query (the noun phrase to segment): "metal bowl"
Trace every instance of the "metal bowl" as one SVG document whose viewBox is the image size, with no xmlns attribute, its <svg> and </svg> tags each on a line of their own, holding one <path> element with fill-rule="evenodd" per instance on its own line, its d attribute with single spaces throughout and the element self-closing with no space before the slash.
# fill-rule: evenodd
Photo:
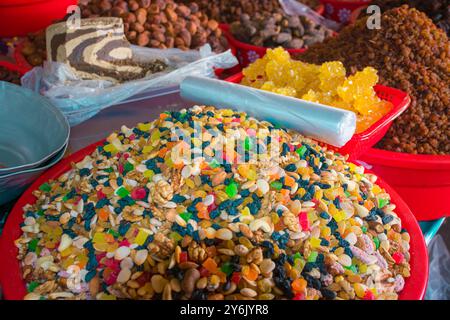
<svg viewBox="0 0 450 320">
<path fill-rule="evenodd" d="M 45 98 L 27 89 L 5 82 L 0 81 L 0 176 L 12 173 L 39 167 L 60 151 L 67 144 L 69 137 L 70 127 L 66 119 L 62 113 Z"/>
<path fill-rule="evenodd" d="M 0 176 L 0 205 L 8 202 L 19 196 L 28 186 L 48 169 L 53 166 L 60 161 L 63 157 L 65 153 L 67 148 L 67 143 L 58 153 L 46 162 L 41 166 L 37 168 L 29 169 L 24 171 L 12 173 Z"/>
</svg>

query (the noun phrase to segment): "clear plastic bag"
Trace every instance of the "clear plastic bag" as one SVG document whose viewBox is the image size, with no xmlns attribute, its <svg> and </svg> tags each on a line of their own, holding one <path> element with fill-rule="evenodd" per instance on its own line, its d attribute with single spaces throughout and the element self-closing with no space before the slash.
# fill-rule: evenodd
<svg viewBox="0 0 450 320">
<path fill-rule="evenodd" d="M 426 300 L 450 300 L 450 253 L 441 235 L 438 234 L 431 242 L 429 246 L 429 280 L 426 295 Z"/>
<path fill-rule="evenodd" d="M 332 30 L 337 31 L 341 28 L 340 24 L 334 21 L 327 19 L 316 12 L 307 6 L 295 0 L 279 0 L 279 2 L 285 12 L 289 15 L 295 15 L 307 17 L 316 23 L 324 26 Z"/>
<path fill-rule="evenodd" d="M 163 60 L 168 66 L 167 70 L 152 75 L 143 79 L 126 82 L 118 85 L 106 80 L 83 80 L 77 77 L 66 64 L 54 62 L 46 62 L 43 67 L 36 67 L 22 77 L 22 86 L 40 93 L 45 96 L 64 113 L 72 127 L 92 117 L 103 109 L 124 101 L 140 93 L 150 90 L 177 85 L 188 75 L 195 75 L 203 77 L 215 77 L 214 68 L 220 68 L 224 69 L 235 66 L 238 62 L 230 50 L 220 54 L 213 54 L 209 45 L 205 45 L 198 51 L 184 51 L 177 49 L 170 49 L 162 50 L 133 46 L 133 53 L 136 61 L 144 61 L 158 59 Z"/>
</svg>

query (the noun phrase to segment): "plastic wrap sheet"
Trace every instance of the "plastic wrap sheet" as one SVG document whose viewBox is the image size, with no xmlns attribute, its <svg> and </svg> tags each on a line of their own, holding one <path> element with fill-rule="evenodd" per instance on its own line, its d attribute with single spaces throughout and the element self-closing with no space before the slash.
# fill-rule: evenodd
<svg viewBox="0 0 450 320">
<path fill-rule="evenodd" d="M 22 78 L 22 86 L 38 92 L 45 96 L 64 113 L 72 127 L 90 118 L 103 109 L 121 102 L 142 92 L 154 89 L 177 85 L 188 75 L 195 75 L 205 77 L 215 77 L 214 68 L 229 68 L 235 66 L 238 62 L 230 50 L 220 54 L 212 53 L 209 45 L 205 45 L 198 51 L 182 51 L 178 49 L 162 50 L 133 46 L 134 58 L 138 61 L 145 61 L 159 59 L 164 61 L 169 67 L 164 71 L 145 78 L 116 85 L 109 81 L 101 80 L 82 80 L 75 75 L 67 64 L 52 62 L 46 62 L 43 67 L 35 67 Z"/>
<path fill-rule="evenodd" d="M 187 77 L 181 84 L 181 97 L 197 103 L 241 110 L 251 115 L 300 132 L 306 136 L 319 140 L 337 147 L 345 145 L 352 137 L 356 128 L 356 115 L 352 112 L 277 94 L 223 81 L 196 77 Z"/>
</svg>

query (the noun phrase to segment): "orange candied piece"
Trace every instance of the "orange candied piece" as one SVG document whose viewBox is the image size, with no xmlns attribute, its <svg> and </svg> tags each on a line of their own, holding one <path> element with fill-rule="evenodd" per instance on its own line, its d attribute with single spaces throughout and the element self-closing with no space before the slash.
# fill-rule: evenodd
<svg viewBox="0 0 450 320">
<path fill-rule="evenodd" d="M 242 271 L 241 272 L 243 276 L 244 277 L 248 280 L 251 281 L 255 281 L 258 277 L 258 272 L 255 270 L 251 268 L 247 265 L 246 265 L 242 267 Z"/>
<path fill-rule="evenodd" d="M 197 213 L 198 218 L 203 219 L 210 219 L 208 209 L 206 205 L 204 203 L 200 202 L 195 205 L 195 206 L 198 212 Z"/>
<path fill-rule="evenodd" d="M 227 281 L 227 276 L 224 272 L 220 271 L 218 271 L 217 274 L 217 276 L 219 276 L 221 284 L 222 283 L 228 282 Z"/>
<path fill-rule="evenodd" d="M 209 257 L 204 261 L 202 265 L 206 269 L 210 272 L 214 274 L 215 274 L 219 271 L 217 265 L 217 264 L 214 259 L 213 259 Z"/>
<path fill-rule="evenodd" d="M 375 207 L 372 201 L 368 200 L 364 202 L 364 207 L 370 211 L 371 209 Z"/>
<path fill-rule="evenodd" d="M 161 113 L 159 116 L 160 120 L 165 120 L 169 115 L 166 113 Z"/>
<path fill-rule="evenodd" d="M 98 219 L 102 221 L 107 221 L 109 216 L 109 211 L 103 208 L 101 208 L 98 212 Z"/>
<path fill-rule="evenodd" d="M 293 281 L 291 285 L 293 291 L 297 293 L 301 293 L 305 291 L 307 286 L 307 281 L 302 278 L 298 278 Z"/>
<path fill-rule="evenodd" d="M 293 187 L 295 184 L 295 179 L 291 177 L 288 175 L 286 175 L 285 178 L 284 184 L 289 187 Z"/>
</svg>

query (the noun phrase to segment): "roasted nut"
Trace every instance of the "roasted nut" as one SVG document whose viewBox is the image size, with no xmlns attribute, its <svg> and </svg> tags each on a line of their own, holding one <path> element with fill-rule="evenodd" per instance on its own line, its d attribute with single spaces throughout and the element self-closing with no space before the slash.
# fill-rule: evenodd
<svg viewBox="0 0 450 320">
<path fill-rule="evenodd" d="M 142 46 L 146 46 L 150 43 L 150 39 L 148 33 L 144 32 L 137 36 L 137 45 Z"/>
<path fill-rule="evenodd" d="M 143 25 L 144 25 L 147 20 L 147 10 L 143 8 L 138 8 L 135 13 L 137 22 L 138 22 Z"/>
</svg>

